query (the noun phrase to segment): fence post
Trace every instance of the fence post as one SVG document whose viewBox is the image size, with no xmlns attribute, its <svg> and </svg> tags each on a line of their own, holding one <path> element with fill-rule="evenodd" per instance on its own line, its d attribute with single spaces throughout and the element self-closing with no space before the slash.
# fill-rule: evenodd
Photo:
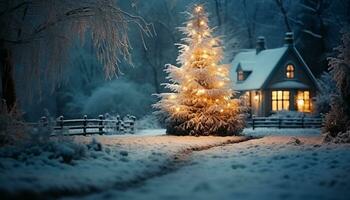
<svg viewBox="0 0 350 200">
<path fill-rule="evenodd" d="M 254 131 L 255 129 L 255 119 L 256 118 L 252 117 L 252 127 Z"/>
<path fill-rule="evenodd" d="M 130 118 L 132 121 L 130 123 L 130 129 L 132 134 L 134 134 L 135 130 L 135 125 L 136 117 L 135 116 L 131 116 Z"/>
<path fill-rule="evenodd" d="M 41 119 L 42 125 L 43 127 L 47 127 L 48 125 L 48 121 L 46 116 L 42 116 Z"/>
<path fill-rule="evenodd" d="M 61 130 L 63 130 L 64 124 L 64 120 L 63 122 L 64 118 L 62 114 L 59 118 L 59 125 Z"/>
<path fill-rule="evenodd" d="M 103 133 L 103 115 L 99 115 L 99 121 L 100 119 L 99 124 L 99 134 L 102 135 Z"/>
<path fill-rule="evenodd" d="M 279 130 L 281 127 L 281 123 L 282 119 L 280 118 L 278 118 L 278 126 Z"/>
<path fill-rule="evenodd" d="M 121 125 L 120 130 L 121 133 L 125 133 L 124 130 L 125 130 L 125 126 L 124 121 L 121 121 Z"/>
<path fill-rule="evenodd" d="M 84 119 L 83 124 L 83 133 L 85 137 L 87 133 L 87 115 L 84 115 L 83 118 Z"/>
<path fill-rule="evenodd" d="M 304 124 L 304 114 L 302 117 L 302 127 L 303 129 L 305 125 Z"/>
<path fill-rule="evenodd" d="M 116 117 L 116 132 L 119 133 L 120 132 L 120 128 L 121 122 L 120 117 L 118 114 Z"/>
</svg>

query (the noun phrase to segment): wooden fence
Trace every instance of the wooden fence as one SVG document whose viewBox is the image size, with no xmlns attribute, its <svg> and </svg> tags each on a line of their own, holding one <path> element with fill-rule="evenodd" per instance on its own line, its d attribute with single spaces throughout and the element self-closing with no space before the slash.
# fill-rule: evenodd
<svg viewBox="0 0 350 200">
<path fill-rule="evenodd" d="M 55 121 L 51 122 L 46 117 L 42 117 L 39 123 L 34 123 L 30 125 L 36 126 L 52 128 L 54 132 L 50 135 L 56 135 L 60 134 L 69 135 L 83 135 L 85 136 L 91 134 L 100 134 L 100 135 L 108 133 L 117 134 L 123 134 L 127 133 L 134 134 L 135 128 L 135 123 L 136 117 L 128 115 L 122 119 L 118 116 L 114 119 L 105 119 L 104 115 L 99 115 L 97 119 L 88 119 L 86 115 L 81 119 L 66 119 L 62 116 L 58 117 Z"/>
<path fill-rule="evenodd" d="M 247 120 L 248 127 L 252 127 L 254 129 L 259 127 L 270 128 L 318 128 L 322 127 L 323 123 L 323 122 L 322 118 L 318 117 L 309 117 L 289 118 L 279 118 L 259 117 L 254 117 L 252 118 Z"/>
</svg>

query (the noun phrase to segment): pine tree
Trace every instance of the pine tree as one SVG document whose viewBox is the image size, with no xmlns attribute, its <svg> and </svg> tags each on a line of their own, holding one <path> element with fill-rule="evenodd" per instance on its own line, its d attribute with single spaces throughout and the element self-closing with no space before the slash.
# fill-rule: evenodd
<svg viewBox="0 0 350 200">
<path fill-rule="evenodd" d="M 169 83 L 165 83 L 165 88 L 171 89 L 172 93 L 163 93 L 159 95 L 161 100 L 153 106 L 159 111 L 155 112 L 164 119 L 167 126 L 167 133 L 178 135 L 235 135 L 241 132 L 244 126 L 243 109 L 238 99 L 233 99 L 233 92 L 230 88 L 229 71 L 229 65 L 219 64 L 223 58 L 223 49 L 220 45 L 220 38 L 212 36 L 213 30 L 208 25 L 208 16 L 202 5 L 196 5 L 191 12 L 185 27 L 178 28 L 188 37 L 181 39 L 185 44 L 178 44 L 179 50 L 179 55 L 176 61 L 180 67 L 168 64 L 165 70 L 168 74 Z"/>
</svg>

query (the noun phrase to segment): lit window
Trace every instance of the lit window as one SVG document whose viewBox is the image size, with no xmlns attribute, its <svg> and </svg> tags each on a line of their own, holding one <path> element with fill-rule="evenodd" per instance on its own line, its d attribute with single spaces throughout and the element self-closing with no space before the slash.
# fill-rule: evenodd
<svg viewBox="0 0 350 200">
<path fill-rule="evenodd" d="M 297 104 L 297 108 L 299 112 L 311 112 L 312 108 L 312 105 L 310 99 L 310 92 L 308 91 L 298 91 L 297 93 L 297 97 L 296 102 Z"/>
<path fill-rule="evenodd" d="M 240 81 L 243 81 L 244 79 L 244 72 L 242 71 L 238 71 L 238 75 L 237 73 L 238 78 L 236 78 Z"/>
<path fill-rule="evenodd" d="M 281 91 L 272 91 L 272 111 L 287 110 L 289 110 L 290 102 L 290 92 L 288 91 L 283 91 L 279 90 Z"/>
<path fill-rule="evenodd" d="M 294 72 L 295 70 L 293 65 L 289 64 L 288 66 L 287 64 L 286 71 L 286 77 L 290 79 L 294 78 Z"/>
</svg>

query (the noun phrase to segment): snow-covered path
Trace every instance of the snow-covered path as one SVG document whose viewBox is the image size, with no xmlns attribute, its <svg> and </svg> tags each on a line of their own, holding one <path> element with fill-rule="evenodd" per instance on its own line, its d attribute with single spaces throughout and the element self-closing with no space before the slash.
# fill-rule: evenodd
<svg viewBox="0 0 350 200">
<path fill-rule="evenodd" d="M 265 137 L 252 139 L 247 141 L 248 137 L 194 137 L 186 136 L 180 137 L 163 135 L 164 130 L 156 130 L 146 131 L 139 135 L 105 136 L 93 136 L 104 148 L 96 151 L 90 149 L 86 152 L 86 156 L 69 164 L 62 163 L 59 159 L 52 159 L 49 152 L 39 152 L 35 149 L 28 149 L 15 158 L 0 158 L 0 193 L 9 199 L 37 198 L 87 199 L 226 199 L 346 199 L 350 194 L 350 144 L 323 144 L 318 129 L 286 130 L 261 129 L 253 131 L 248 129 L 244 133 Z M 80 137 L 75 137 L 76 142 L 88 145 L 93 137 Z"/>
<path fill-rule="evenodd" d="M 321 137 L 317 136 L 299 136 L 298 140 L 290 136 L 268 136 L 261 139 L 256 139 L 243 142 L 216 147 L 206 150 L 193 152 L 189 158 L 189 163 L 174 172 L 150 179 L 140 186 L 126 190 L 113 190 L 85 197 L 89 199 L 211 199 L 270 199 L 348 199 L 350 195 L 350 145 L 322 144 Z"/>
</svg>

